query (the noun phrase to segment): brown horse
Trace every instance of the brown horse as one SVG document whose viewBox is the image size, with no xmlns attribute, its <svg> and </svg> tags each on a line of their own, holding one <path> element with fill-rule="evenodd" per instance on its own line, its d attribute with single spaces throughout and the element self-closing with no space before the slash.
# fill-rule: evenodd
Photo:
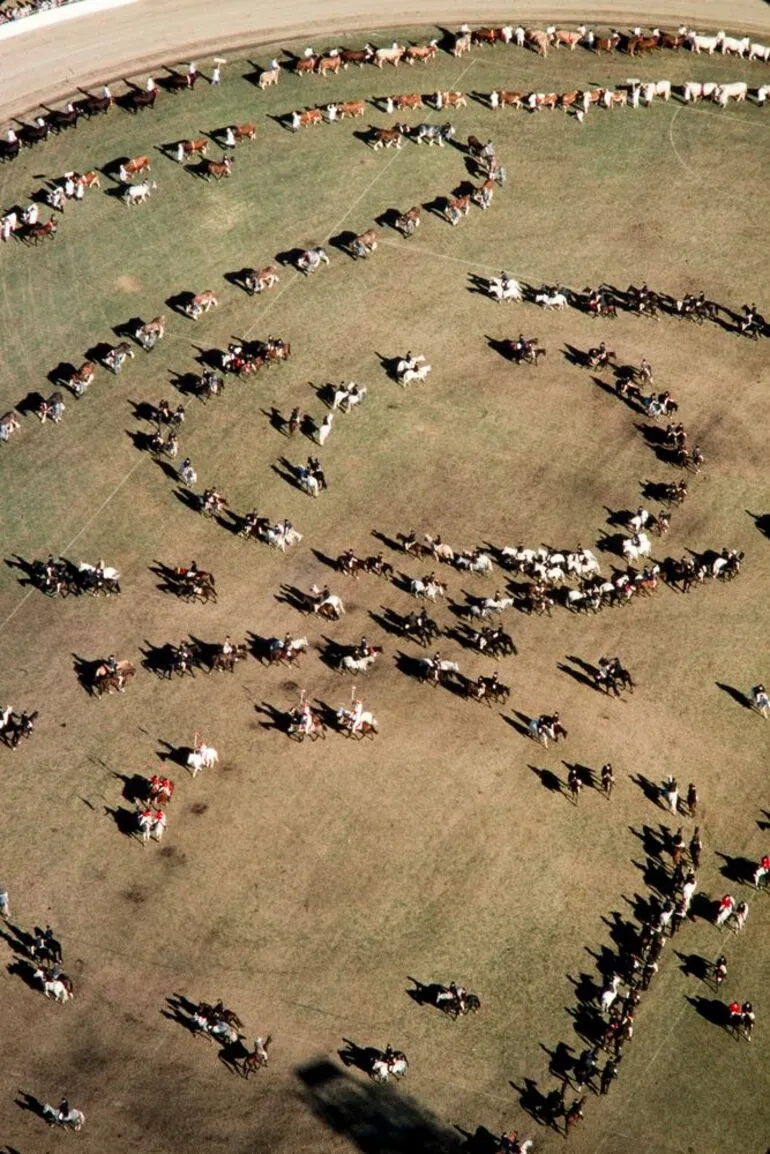
<svg viewBox="0 0 770 1154">
<path fill-rule="evenodd" d="M 250 1053 L 244 1058 L 241 1067 L 242 1076 L 247 1079 L 251 1073 L 255 1072 L 268 1065 L 268 1056 L 267 1051 L 272 1039 L 270 1034 L 265 1039 L 259 1038 L 255 1039 L 254 1051 Z"/>
<path fill-rule="evenodd" d="M 209 160 L 204 161 L 203 175 L 206 180 L 213 178 L 220 181 L 224 177 L 230 177 L 232 173 L 233 158 L 229 156 L 224 156 L 221 162 Z"/>
<path fill-rule="evenodd" d="M 125 682 L 135 675 L 136 669 L 129 661 L 118 661 L 114 672 L 105 664 L 99 665 L 94 673 L 92 689 L 95 696 L 101 697 L 104 692 L 111 694 L 114 689 L 120 693 L 124 692 Z"/>
<path fill-rule="evenodd" d="M 234 645 L 231 653 L 227 654 L 220 651 L 214 655 L 209 671 L 209 674 L 215 671 L 228 671 L 232 673 L 238 661 L 243 660 L 248 656 L 248 647 L 244 644 Z"/>
<path fill-rule="evenodd" d="M 58 229 L 58 224 L 52 216 L 48 222 L 42 222 L 29 226 L 25 238 L 27 242 L 36 245 L 47 237 L 53 238 L 56 234 Z"/>
</svg>

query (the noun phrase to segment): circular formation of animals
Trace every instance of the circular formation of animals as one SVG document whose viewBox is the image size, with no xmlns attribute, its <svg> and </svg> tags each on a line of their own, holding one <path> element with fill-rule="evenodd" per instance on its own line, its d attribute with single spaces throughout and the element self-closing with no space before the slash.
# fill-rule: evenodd
<svg viewBox="0 0 770 1154">
<path fill-rule="evenodd" d="M 239 1148 L 556 1150 L 566 1132 L 577 1150 L 764 1150 L 768 1118 L 762 1088 L 766 1040 L 762 953 L 767 812 L 763 790 L 769 507 L 761 413 L 767 375 L 764 228 L 767 51 L 758 36 L 589 26 L 414 29 L 189 62 L 82 91 L 7 127 L 0 176 L 4 275 L 0 447 L 5 566 L 0 578 L 5 829 L 0 880 L 6 888 L 2 1127 L 14 1150 L 40 1143 L 43 1124 L 79 1129 L 82 1148 L 170 1150 L 225 1141 Z"/>
</svg>

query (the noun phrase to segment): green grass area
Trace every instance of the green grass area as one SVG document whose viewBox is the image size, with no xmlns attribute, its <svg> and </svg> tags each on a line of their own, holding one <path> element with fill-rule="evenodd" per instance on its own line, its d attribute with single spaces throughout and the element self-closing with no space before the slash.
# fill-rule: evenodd
<svg viewBox="0 0 770 1154">
<path fill-rule="evenodd" d="M 3 697 L 42 710 L 39 731 L 22 752 L 5 754 L 6 873 L 21 923 L 52 919 L 77 967 L 78 999 L 60 1015 L 9 974 L 3 984 L 9 1022 L 0 1057 L 29 1092 L 68 1093 L 88 1114 L 83 1150 L 178 1150 L 225 1141 L 234 1150 L 266 1150 L 411 1149 L 401 1131 L 433 1117 L 466 1130 L 516 1126 L 546 1153 L 563 1145 L 524 1114 L 509 1081 L 552 1087 L 545 1047 L 585 1045 L 573 1031 L 574 983 L 612 943 L 613 911 L 626 920 L 645 889 L 640 831 L 669 821 L 628 778 L 638 773 L 698 782 L 706 847 L 700 888 L 713 899 L 729 888 L 718 853 L 759 857 L 766 740 L 762 723 L 716 686 L 766 681 L 767 543 L 747 513 L 766 513 L 765 349 L 715 327 L 621 316 L 613 323 L 494 302 L 473 291 L 470 276 L 506 270 L 532 284 L 648 283 L 666 292 L 700 291 L 734 309 L 766 290 L 763 195 L 768 156 L 766 112 L 754 106 L 591 111 L 584 126 L 560 113 L 493 112 L 476 99 L 450 116 L 460 140 L 492 137 L 509 176 L 487 214 L 474 209 L 456 230 L 427 210 L 413 241 L 381 226 L 379 251 L 362 263 L 329 246 L 331 265 L 308 279 L 286 267 L 274 292 L 249 299 L 224 274 L 272 263 L 279 253 L 367 227 L 384 212 L 434 200 L 468 179 L 460 148 L 372 152 L 356 133 L 394 120 L 372 105 L 363 119 L 290 133 L 275 119 L 307 104 L 436 88 L 565 90 L 627 78 L 763 79 L 762 65 L 663 53 L 636 61 L 563 53 L 547 58 L 500 47 L 399 71 L 352 70 L 335 79 L 283 77 L 263 95 L 230 62 L 223 87 L 168 97 L 135 118 L 117 109 L 0 167 L 0 200 L 23 205 L 45 179 L 147 153 L 159 188 L 146 205 L 130 210 L 111 194 L 111 180 L 65 211 L 57 239 L 38 248 L 3 246 L 1 411 L 39 390 L 60 360 L 76 363 L 130 317 L 168 315 L 167 338 L 112 379 L 105 371 L 55 429 L 30 417 L 0 453 L 3 555 L 29 559 L 58 551 L 119 566 L 125 590 L 118 602 L 26 596 L 18 568 L 0 567 Z M 505 618 L 522 654 L 499 665 L 513 697 L 502 715 L 404 677 L 393 659 L 415 648 L 382 630 L 373 614 L 414 607 L 407 594 L 372 577 L 355 584 L 333 574 L 317 555 L 377 551 L 371 532 L 440 532 L 452 546 L 596 543 L 612 510 L 637 508 L 642 480 L 677 477 L 644 446 L 631 411 L 562 355 L 605 338 L 629 364 L 647 355 L 707 462 L 655 557 L 729 545 L 748 554 L 740 580 L 680 596 L 661 588 L 651 600 L 591 617 Z M 638 1013 L 636 1035 L 610 1096 L 590 1103 L 573 1148 L 603 1154 L 761 1152 L 766 1144 L 763 936 L 768 914 L 758 895 L 744 936 L 723 938 L 701 918 L 680 931 Z M 292 342 L 290 363 L 235 382 L 207 406 L 190 401 L 180 449 L 237 510 L 293 519 L 305 541 L 286 557 L 238 539 L 183 505 L 171 480 L 134 446 L 135 404 L 173 397 L 172 376 L 199 370 L 198 352 L 270 333 Z M 313 648 L 300 672 L 248 664 L 232 677 L 162 683 L 142 668 L 124 698 L 87 699 L 71 665 L 112 651 L 140 663 L 143 650 L 189 634 L 207 639 L 307 633 Z M 382 725 L 378 742 L 294 746 L 264 724 L 263 702 L 285 710 L 300 690 L 339 705 L 352 688 L 318 660 L 325 638 L 355 642 L 363 632 L 387 652 L 362 691 Z M 224 767 L 191 783 L 178 768 L 166 857 L 127 841 L 104 811 L 120 803 L 120 774 L 147 773 L 163 741 L 182 746 L 200 728 L 221 751 Z M 159 1012 L 173 991 L 234 1003 L 252 1031 L 277 1037 L 268 1077 L 242 1084 Z M 316 451 L 307 439 L 285 440 L 270 425 L 270 408 L 325 413 L 315 389 L 343 379 L 368 385 L 367 403 L 336 423 L 321 455 L 331 488 L 316 503 L 287 485 L 272 466 Z M 403 1092 L 373 1091 L 352 1076 L 326 1086 L 297 1082 L 297 1068 L 335 1055 L 342 1038 L 405 1049 L 412 1065 Z M 759 1023 L 752 1045 L 739 1046 L 685 1000 L 713 995 L 681 970 L 675 951 L 712 957 L 724 947 L 732 964 L 728 995 L 754 1001 Z M 207 184 L 162 153 L 161 145 L 255 119 L 258 139 L 237 148 L 233 179 Z M 407 973 L 427 982 L 460 977 L 482 996 L 482 1014 L 455 1026 L 405 997 Z M 559 670 L 568 654 L 589 660 L 619 651 L 640 685 L 628 702 L 606 701 Z M 612 759 L 619 779 L 611 805 L 587 789 L 578 809 L 542 787 L 537 768 L 567 779 L 562 757 L 594 768 Z M 150 563 L 185 564 L 192 556 L 217 575 L 218 604 L 188 607 L 160 593 Z M 339 626 L 303 619 L 276 597 L 283 582 L 303 587 L 329 580 L 349 607 Z M 567 744 L 543 754 L 505 720 L 557 706 L 571 730 Z M 549 350 L 538 370 L 510 366 L 488 343 L 525 330 Z M 434 367 L 428 382 L 404 392 L 386 376 L 380 358 L 422 351 Z M 221 306 L 195 323 L 170 312 L 167 297 L 212 288 Z M 0 1107 L 6 1138 L 21 1149 L 33 1141 L 34 1120 L 14 1108 L 7 1093 Z M 439 647 L 471 677 L 493 668 L 445 632 Z M 500 586 L 448 573 L 451 599 Z M 387 553 L 411 577 L 432 566 Z M 444 602 L 435 613 L 447 632 L 457 621 Z M 148 1139 L 144 1111 L 166 1118 Z"/>
</svg>

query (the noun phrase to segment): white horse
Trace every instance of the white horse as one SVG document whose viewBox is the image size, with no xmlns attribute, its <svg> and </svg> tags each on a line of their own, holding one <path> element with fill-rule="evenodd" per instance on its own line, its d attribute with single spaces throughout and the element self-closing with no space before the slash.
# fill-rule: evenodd
<svg viewBox="0 0 770 1154">
<path fill-rule="evenodd" d="M 373 666 L 378 655 L 377 653 L 373 653 L 361 658 L 356 658 L 350 655 L 346 655 L 342 657 L 338 665 L 338 669 L 340 673 L 346 672 L 366 674 Z"/>
<path fill-rule="evenodd" d="M 416 368 L 409 367 L 408 362 L 402 361 L 398 363 L 397 372 L 400 384 L 404 387 L 414 382 L 420 383 L 425 381 L 432 368 L 430 364 L 426 363 L 419 364 Z M 424 362 L 424 357 L 414 358 Z"/>
<path fill-rule="evenodd" d="M 312 497 L 317 498 L 320 492 L 320 484 L 317 477 L 305 467 L 300 467 L 296 474 L 298 483 L 302 490 Z"/>
<path fill-rule="evenodd" d="M 69 1112 L 66 1116 L 62 1116 L 60 1110 L 49 1104 L 44 1104 L 42 1108 L 42 1116 L 50 1125 L 59 1125 L 63 1127 L 68 1127 L 76 1131 L 80 1131 L 85 1123 L 85 1117 L 83 1112 L 74 1108 L 70 1108 Z"/>
<path fill-rule="evenodd" d="M 514 607 L 515 601 L 513 597 L 503 597 L 499 598 L 490 597 L 482 599 L 481 608 L 488 613 L 500 612 Z"/>
<path fill-rule="evenodd" d="M 637 512 L 630 519 L 628 523 L 634 534 L 639 534 L 653 518 L 647 509 L 640 507 Z"/>
<path fill-rule="evenodd" d="M 650 555 L 652 547 L 650 539 L 644 532 L 635 534 L 632 538 L 626 538 L 623 542 L 622 548 L 623 556 L 629 561 L 634 562 L 640 557 L 646 557 Z"/>
<path fill-rule="evenodd" d="M 770 698 L 763 687 L 754 687 L 751 692 L 752 703 L 754 708 L 766 719 L 770 713 Z"/>
<path fill-rule="evenodd" d="M 421 658 L 418 663 L 424 680 L 430 680 L 434 674 L 440 679 L 442 676 L 451 675 L 459 675 L 459 663 L 447 660 L 439 660 L 437 664 L 432 658 Z"/>
<path fill-rule="evenodd" d="M 298 269 L 307 275 L 309 275 L 316 271 L 323 264 L 330 264 L 329 258 L 325 250 L 322 246 L 316 246 L 303 252 L 297 262 Z"/>
<path fill-rule="evenodd" d="M 61 1005 L 74 998 L 74 994 L 71 980 L 65 975 L 61 974 L 55 978 L 49 978 L 44 970 L 39 967 L 34 972 L 33 979 L 39 981 L 46 998 L 51 998 Z"/>
<path fill-rule="evenodd" d="M 367 390 L 366 386 L 359 387 L 351 382 L 348 386 L 342 385 L 339 388 L 334 390 L 332 409 L 336 411 L 338 410 L 344 413 L 348 412 L 357 405 L 363 402 L 367 394 Z"/>
<path fill-rule="evenodd" d="M 238 1031 L 234 1027 L 221 1019 L 213 1024 L 201 1014 L 197 1012 L 193 1016 L 193 1022 L 197 1031 L 225 1045 L 232 1045 L 238 1041 L 239 1037 Z"/>
<path fill-rule="evenodd" d="M 490 278 L 487 285 L 487 290 L 489 295 L 500 303 L 507 300 L 511 300 L 519 302 L 523 301 L 523 292 L 522 287 L 519 282 L 510 278 L 506 278 L 504 283 L 503 278 Z"/>
<path fill-rule="evenodd" d="M 535 295 L 535 303 L 541 306 L 547 310 L 562 310 L 567 307 L 568 302 L 567 297 L 563 292 L 558 291 L 553 293 L 547 293 L 543 292 Z"/>
<path fill-rule="evenodd" d="M 608 1013 L 618 996 L 621 979 L 619 975 L 614 975 L 610 981 L 609 985 L 602 990 L 600 998 L 601 1009 L 602 1013 Z"/>
<path fill-rule="evenodd" d="M 128 206 L 143 203 L 150 197 L 152 191 L 157 190 L 157 185 L 155 181 L 145 181 L 137 185 L 126 187 L 123 196 L 124 203 Z"/>
<path fill-rule="evenodd" d="M 376 719 L 370 711 L 361 710 L 361 711 L 342 708 L 336 711 L 336 717 L 339 726 L 351 734 L 360 733 L 365 725 L 371 732 L 378 733 L 378 724 Z"/>
<path fill-rule="evenodd" d="M 581 577 L 597 575 L 601 575 L 600 566 L 596 557 L 589 549 L 582 549 L 581 551 L 567 554 L 566 561 L 566 566 L 568 574 L 572 574 Z"/>
<path fill-rule="evenodd" d="M 459 555 L 455 557 L 455 563 L 458 568 L 463 569 L 485 576 L 491 575 L 494 568 L 492 561 L 488 554 L 480 553 L 475 556 Z"/>
<path fill-rule="evenodd" d="M 410 592 L 417 598 L 425 598 L 435 602 L 438 597 L 444 595 L 446 591 L 446 586 L 444 583 L 435 581 L 427 581 L 417 578 L 410 581 Z"/>
<path fill-rule="evenodd" d="M 311 595 L 314 599 L 313 608 L 313 613 L 317 615 L 324 607 L 328 607 L 330 611 L 334 614 L 334 619 L 339 620 L 346 611 L 342 598 L 336 594 L 330 594 L 324 598 L 318 599 L 318 592 L 315 586 L 311 589 Z"/>
<path fill-rule="evenodd" d="M 371 1076 L 374 1081 L 380 1083 L 386 1083 L 391 1076 L 399 1080 L 408 1073 L 408 1063 L 404 1054 L 397 1053 L 388 1061 L 383 1057 L 376 1058 L 372 1063 L 371 1070 Z"/>
<path fill-rule="evenodd" d="M 219 759 L 217 750 L 204 743 L 196 746 L 190 753 L 187 758 L 187 767 L 190 771 L 193 778 L 195 778 L 202 768 L 213 769 L 218 763 Z"/>
</svg>

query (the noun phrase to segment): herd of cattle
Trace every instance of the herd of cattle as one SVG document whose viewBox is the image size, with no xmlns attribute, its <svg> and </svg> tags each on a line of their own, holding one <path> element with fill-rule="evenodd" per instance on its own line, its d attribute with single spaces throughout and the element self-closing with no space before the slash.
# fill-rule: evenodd
<svg viewBox="0 0 770 1154">
<path fill-rule="evenodd" d="M 510 571 L 512 576 L 520 575 L 526 580 L 522 586 L 511 585 L 512 597 L 505 597 L 498 590 L 493 597 L 467 598 L 465 605 L 455 606 L 458 618 L 467 620 L 469 624 L 485 620 L 510 608 L 520 608 L 527 612 L 550 614 L 551 608 L 558 600 L 571 610 L 597 611 L 604 606 L 626 605 L 636 594 L 645 595 L 657 589 L 660 574 L 664 576 L 672 587 L 680 586 L 683 592 L 708 578 L 730 579 L 739 572 L 743 555 L 729 549 L 708 553 L 696 560 L 668 558 L 659 565 L 654 563 L 646 565 L 640 572 L 629 563 L 648 558 L 652 545 L 646 532 L 654 528 L 662 537 L 669 527 L 670 514 L 663 510 L 655 518 L 645 507 L 640 507 L 626 518 L 625 526 L 630 532 L 619 540 L 601 543 L 609 551 L 616 550 L 628 564 L 626 568 L 616 571 L 607 579 L 603 578 L 598 558 L 580 544 L 573 548 L 506 546 L 496 549 L 488 545 L 456 550 L 438 537 L 425 536 L 421 542 L 414 531 L 401 537 L 399 544 L 403 554 L 415 558 L 430 557 L 432 561 L 454 566 L 458 571 L 474 573 L 488 577 L 493 574 L 495 564 Z M 596 52 L 611 51 L 619 47 L 631 56 L 660 47 L 689 47 L 694 51 L 732 51 L 742 56 L 767 60 L 770 50 L 758 51 L 762 46 L 740 42 L 738 48 L 733 47 L 732 39 L 721 33 L 714 40 L 713 49 L 702 43 L 703 39 L 683 28 L 675 37 L 667 37 L 657 31 L 648 37 L 632 34 L 624 38 L 617 33 L 607 38 L 594 36 L 584 28 L 569 33 L 552 27 L 544 31 L 504 28 L 496 29 L 459 30 L 453 48 L 455 55 L 460 55 L 473 43 L 481 44 L 499 41 L 527 46 L 545 56 L 550 46 L 564 45 L 573 50 L 581 42 Z M 368 46 L 356 53 L 351 50 L 327 53 L 317 58 L 313 52 L 296 59 L 293 68 L 301 75 L 314 72 L 324 76 L 352 63 L 361 66 L 370 63 L 381 68 L 386 62 L 396 67 L 402 61 L 408 64 L 432 59 L 438 51 L 438 42 L 434 40 L 426 45 L 403 48 L 397 44 L 388 49 L 373 49 Z M 91 592 L 119 592 L 119 576 L 108 572 L 101 562 L 96 566 L 80 566 L 77 572 L 54 563 L 51 570 L 43 563 L 35 569 L 36 579 L 47 592 L 62 592 L 61 588 L 51 589 L 51 581 L 62 583 L 65 578 L 73 582 L 73 591 L 81 592 L 85 589 Z M 564 96 L 553 102 L 536 100 L 532 103 L 530 97 L 522 98 L 519 103 L 534 110 L 543 107 L 554 107 L 558 104 L 566 108 L 581 102 L 584 108 L 595 102 L 610 107 L 617 103 L 649 102 L 655 94 L 667 99 L 670 92 L 656 86 L 655 92 L 651 94 L 635 81 L 630 81 L 625 100 L 615 100 L 613 92 L 606 100 L 608 90 L 596 90 L 599 94 L 594 101 L 591 93 L 582 94 L 581 99 L 575 93 L 575 101 L 566 100 Z M 500 629 L 479 629 L 447 630 L 449 635 L 463 638 L 463 644 L 479 653 L 497 658 L 516 654 L 517 650 L 511 638 Z M 253 536 L 284 550 L 287 543 L 295 543 L 302 538 L 288 521 L 279 522 L 275 527 L 254 512 L 240 519 L 233 514 L 234 523 L 240 520 L 239 531 L 243 536 Z M 240 1039 L 237 1027 L 228 1021 L 227 1013 L 220 1008 L 201 1005 L 190 1011 L 198 1029 L 226 1045 L 237 1043 Z M 359 559 L 349 551 L 337 560 L 337 568 L 341 574 L 354 578 L 361 572 L 371 572 L 385 579 L 403 583 L 403 579 L 394 574 L 390 563 L 382 561 L 384 557 Z M 375 1060 L 385 1067 L 373 1063 L 368 1071 L 375 1080 L 384 1081 L 389 1075 L 398 1076 L 406 1071 L 406 1061 L 401 1053 L 388 1047 Z M 414 596 L 434 601 L 445 594 L 446 586 L 432 572 L 412 580 L 408 587 Z M 165 318 L 159 317 L 138 327 L 131 335 L 146 351 L 150 351 L 165 332 Z M 496 673 L 493 678 L 479 678 L 476 685 L 480 687 L 479 692 L 469 692 L 468 697 L 474 700 L 503 701 L 507 698 L 507 688 L 498 684 Z M 650 493 L 668 505 L 679 505 L 687 495 L 687 481 L 650 486 Z M 414 638 L 424 644 L 434 641 L 440 630 L 426 627 L 426 614 L 422 612 L 417 620 L 422 622 L 421 627 L 416 629 L 414 616 L 405 617 L 401 623 L 403 635 Z M 117 375 L 126 361 L 134 358 L 134 351 L 125 341 L 107 349 L 102 358 L 104 365 Z M 494 149 L 485 156 L 479 141 L 467 149 L 484 169 L 484 174 L 492 184 L 501 184 Z M 76 397 L 80 397 L 93 380 L 95 364 L 87 362 L 63 381 Z M 159 828 L 158 812 L 152 812 L 148 809 L 140 814 L 137 830 L 145 842 L 153 835 L 159 841 L 165 827 L 165 818 Z M 413 135 L 418 143 L 422 139 L 442 145 L 453 138 L 454 132 L 448 132 L 445 126 L 424 125 L 417 128 L 427 130 L 423 134 L 399 130 L 399 136 Z M 217 304 L 216 296 L 210 289 L 204 293 L 192 295 L 187 314 L 194 321 Z M 323 263 L 329 263 L 324 249 L 320 246 L 302 253 L 296 260 L 297 267 L 304 272 L 312 271 Z M 60 421 L 64 408 L 62 394 L 58 392 L 44 402 L 38 412 L 43 424 L 49 417 L 55 424 Z M 355 244 L 351 244 L 351 255 L 365 257 L 377 249 L 377 232 L 372 229 L 355 238 Z M 651 443 L 677 452 L 682 448 L 681 434 L 682 426 L 670 426 L 665 435 L 649 437 Z M 433 659 L 423 659 L 424 680 L 437 684 L 445 683 L 442 666 L 452 664 L 439 660 L 438 656 Z M 244 1072 L 266 1064 L 268 1039 L 256 1039 L 254 1054 L 244 1056 Z M 246 291 L 259 291 L 272 287 L 278 280 L 278 271 L 272 266 L 260 272 L 270 275 L 263 277 L 253 270 L 253 286 Z M 208 495 L 218 498 L 213 502 L 209 499 L 202 501 L 199 506 L 202 512 L 211 512 L 219 518 L 227 513 L 226 502 L 215 490 L 207 490 Z M 131 161 L 122 167 L 119 177 L 129 191 L 143 188 L 130 184 L 133 176 L 143 174 L 150 165 L 143 166 Z M 409 210 L 400 217 L 396 227 L 406 236 L 412 235 L 419 222 L 419 209 Z M 466 101 L 462 93 L 436 93 L 433 105 L 438 108 L 460 105 Z M 420 357 L 414 358 L 408 354 L 401 363 L 417 374 L 414 379 L 424 379 L 430 369 Z M 20 426 L 17 414 L 13 412 L 0 418 L 0 440 L 7 440 L 9 433 Z M 347 406 L 352 407 L 363 399 L 367 389 L 350 384 L 344 390 Z M 359 111 L 351 111 L 343 105 L 327 105 L 326 110 L 328 120 L 341 119 L 345 116 L 362 115 Z M 582 1101 L 578 1101 L 568 1110 L 562 1109 L 567 1132 L 572 1123 L 582 1118 Z M 270 363 L 269 352 L 279 350 L 275 359 L 284 360 L 289 353 L 280 353 L 290 347 L 282 342 L 268 341 L 265 345 L 265 363 Z M 650 914 L 650 942 L 664 938 L 665 926 L 661 918 L 655 918 Z M 602 1010 L 609 1011 L 618 993 L 621 975 L 614 975 L 610 984 L 613 998 L 601 999 Z M 490 107 L 496 108 L 515 103 L 507 92 L 495 92 L 489 100 Z M 162 788 L 166 790 L 165 801 L 170 800 L 169 785 L 173 794 L 173 783 L 158 779 L 161 793 L 156 792 L 150 799 L 159 804 L 162 799 Z M 325 590 L 326 597 L 316 595 L 310 611 L 315 612 L 335 597 Z M 650 413 L 649 406 L 644 409 L 650 416 L 671 415 L 671 411 L 660 398 L 663 394 L 650 398 L 661 405 L 661 413 Z M 196 149 L 187 147 L 196 141 L 178 143 L 178 158 L 185 159 Z M 46 971 L 36 976 L 47 996 L 57 996 L 57 1000 L 67 1000 L 51 993 L 45 986 L 51 977 Z M 542 301 L 533 293 L 532 300 L 541 305 L 551 300 L 553 293 L 560 295 L 557 289 L 541 292 Z M 676 302 L 676 308 L 669 310 L 684 315 L 697 314 L 697 299 L 691 308 L 678 307 L 682 302 Z M 638 986 L 635 972 L 622 975 L 629 988 L 629 996 Z M 531 1143 L 515 1143 L 511 1140 L 506 1146 L 501 1138 L 500 1150 L 526 1149 Z M 630 289 L 628 300 L 648 302 L 651 308 L 655 307 L 652 293 L 632 297 Z M 463 1006 L 464 990 L 456 998 L 457 989 L 452 985 L 452 1006 Z M 510 287 L 510 280 L 500 279 L 500 299 L 518 299 L 514 296 L 506 297 L 504 291 L 506 284 Z M 618 393 L 626 400 L 638 403 L 643 394 L 634 397 L 618 388 Z M 301 712 L 293 711 L 289 714 L 290 724 L 301 724 Z M 303 651 L 294 640 L 285 640 L 289 649 L 298 654 Z M 229 175 L 233 162 L 228 158 L 229 163 L 222 162 L 226 171 L 211 174 L 217 176 Z M 374 656 L 381 651 L 376 647 L 364 646 L 364 656 Z M 606 355 L 600 365 L 597 361 L 591 367 L 610 368 L 610 358 Z M 393 108 L 403 109 L 398 102 L 404 98 L 393 97 L 388 99 Z M 30 733 L 36 715 L 25 716 L 26 726 Z M 113 580 L 117 588 L 106 590 L 103 583 L 105 579 Z M 223 356 L 223 370 L 228 366 L 224 356 L 235 357 L 235 353 L 231 350 Z M 646 378 L 642 372 L 637 379 L 651 384 L 651 374 Z M 339 714 L 345 717 L 354 717 L 353 711 L 340 710 Z M 627 1015 L 617 1027 L 619 1031 L 627 1025 L 629 1019 Z M 720 104 L 727 86 L 719 86 L 720 95 L 717 99 Z M 293 119 L 304 114 L 293 113 L 291 127 L 300 127 Z M 127 190 L 127 204 L 145 196 L 133 198 Z M 615 304 L 624 299 L 622 294 L 614 293 Z M 192 588 L 192 598 L 198 598 L 198 586 Z M 180 588 L 189 595 L 189 586 L 182 582 Z M 631 1023 L 636 1002 L 631 997 Z M 685 463 L 697 473 L 699 464 L 693 468 L 688 457 Z M 236 362 L 235 371 L 243 372 L 242 363 Z M 477 202 L 483 208 L 489 207 L 491 194 L 486 203 Z M 653 315 L 642 308 L 638 308 L 641 315 Z M 339 410 L 335 394 L 332 410 Z M 458 222 L 447 212 L 447 219 L 454 224 Z M 201 753 L 201 748 L 197 742 L 193 753 Z M 358 649 L 348 655 L 355 661 Z M 735 99 L 742 99 L 738 93 L 730 92 Z M 340 666 L 342 670 L 350 668 L 341 661 Z M 405 373 L 400 373 L 399 378 L 403 385 Z M 607 313 L 595 310 L 597 315 L 612 315 Z M 658 455 L 666 461 L 665 451 Z M 676 887 L 672 885 L 672 893 L 678 894 Z M 298 716 L 295 722 L 291 720 L 295 712 Z M 606 307 L 608 293 L 603 298 Z M 289 533 L 294 533 L 294 539 L 289 539 Z M 230 1025 L 229 1032 L 222 1023 Z M 760 331 L 765 332 L 764 321 Z M 105 676 L 111 672 L 107 666 Z M 253 135 L 241 138 L 253 139 Z M 403 1069 L 398 1065 L 403 1060 Z M 538 342 L 529 341 L 530 346 Z M 673 456 L 669 463 L 675 463 Z M 213 595 L 213 581 L 210 587 Z M 631 1037 L 627 1030 L 625 1037 Z M 6 156 L 12 155 L 7 149 Z M 71 996 L 71 988 L 66 992 Z M 265 70 L 274 73 L 275 69 Z M 139 161 L 147 158 L 135 158 Z M 351 725 L 350 732 L 355 733 Z"/>
</svg>

